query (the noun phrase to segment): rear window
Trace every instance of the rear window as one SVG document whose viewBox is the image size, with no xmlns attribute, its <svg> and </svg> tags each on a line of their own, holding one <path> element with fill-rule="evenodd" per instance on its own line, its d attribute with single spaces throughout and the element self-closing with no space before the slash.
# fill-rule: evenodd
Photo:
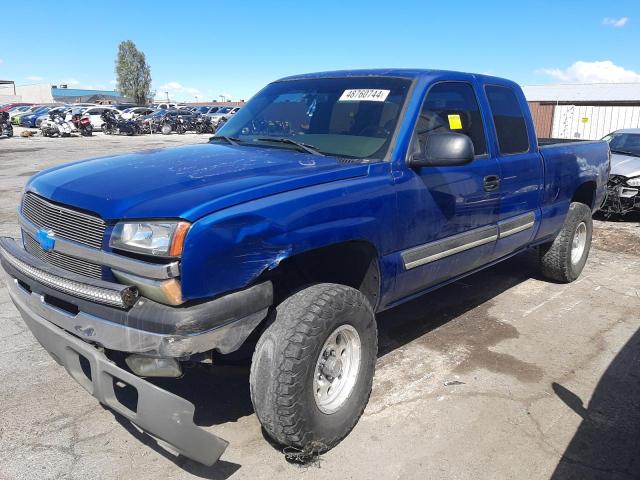
<svg viewBox="0 0 640 480">
<path fill-rule="evenodd" d="M 494 124 L 496 130 L 500 153 L 505 154 L 511 154 L 527 152 L 529 149 L 529 142 L 525 120 L 523 112 L 516 96 L 512 89 L 508 87 L 491 85 L 486 87 L 486 91 L 492 114 Z"/>
</svg>

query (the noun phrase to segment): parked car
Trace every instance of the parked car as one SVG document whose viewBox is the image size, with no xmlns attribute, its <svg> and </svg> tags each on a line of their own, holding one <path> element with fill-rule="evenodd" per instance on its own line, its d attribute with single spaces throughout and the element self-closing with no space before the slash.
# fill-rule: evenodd
<svg viewBox="0 0 640 480">
<path fill-rule="evenodd" d="M 157 109 L 174 109 L 176 108 L 176 104 L 174 103 L 156 103 L 158 104 L 153 104 L 153 107 Z"/>
<path fill-rule="evenodd" d="M 240 110 L 240 107 L 221 107 L 215 112 L 209 114 L 211 118 L 213 124 L 216 125 L 223 117 L 227 120 L 236 113 Z"/>
<path fill-rule="evenodd" d="M 606 201 L 601 210 L 606 215 L 617 214 L 623 215 L 632 212 L 640 212 L 640 129 L 623 129 L 611 133 L 603 139 L 609 143 L 611 151 L 611 170 L 608 185 L 608 192 Z"/>
<path fill-rule="evenodd" d="M 206 115 L 215 113 L 221 108 L 217 106 L 199 106 L 192 108 L 194 112 L 202 115 Z"/>
<path fill-rule="evenodd" d="M 12 125 L 20 125 L 21 120 L 23 116 L 28 115 L 34 113 L 39 110 L 45 108 L 45 106 L 41 105 L 36 105 L 32 106 L 23 112 L 15 114 L 10 117 Z"/>
<path fill-rule="evenodd" d="M 88 108 L 84 113 L 84 115 L 89 117 L 94 131 L 97 130 L 101 130 L 102 125 L 104 121 L 102 117 L 103 112 L 108 111 L 114 111 L 114 113 L 120 114 L 120 111 L 111 106 L 97 106 Z"/>
<path fill-rule="evenodd" d="M 17 106 L 5 111 L 9 114 L 9 118 L 11 119 L 15 116 L 26 112 L 32 109 L 32 106 L 28 105 L 24 105 L 22 106 Z"/>
<path fill-rule="evenodd" d="M 123 119 L 128 120 L 142 116 L 148 115 L 156 111 L 152 108 L 148 107 L 132 107 L 126 109 L 122 111 L 121 116 Z"/>
<path fill-rule="evenodd" d="M 111 107 L 116 109 L 120 112 L 122 112 L 126 110 L 127 109 L 137 107 L 137 105 L 133 104 L 128 104 L 124 103 L 126 104 L 116 104 L 108 105 Z"/>
<path fill-rule="evenodd" d="M 54 108 L 58 108 L 55 106 L 44 106 L 37 109 L 30 113 L 20 116 L 19 120 L 20 126 L 28 128 L 36 128 L 38 120 L 40 117 L 40 122 L 48 113 L 48 112 Z"/>
<path fill-rule="evenodd" d="M 210 466 L 224 451 L 228 443 L 193 423 L 194 405 L 146 377 L 181 377 L 184 366 L 213 360 L 212 369 L 229 354 L 253 356 L 249 380 L 253 407 L 266 433 L 278 443 L 306 451 L 323 452 L 335 446 L 355 426 L 369 399 L 377 356 L 376 314 L 530 248 L 537 248 L 542 274 L 556 282 L 576 281 L 587 260 L 591 243 L 592 213 L 604 199 L 609 168 L 609 145 L 602 141 L 538 145 L 527 102 L 518 84 L 494 77 L 442 71 L 389 69 L 313 74 L 282 79 L 261 90 L 205 144 L 127 154 L 74 163 L 38 173 L 26 183 L 19 219 L 24 240 L 0 239 L 0 258 L 7 275 L 6 288 L 37 340 L 97 399 L 186 457 Z M 114 392 L 116 382 L 136 390 L 137 408 L 133 412 Z M 264 125 L 272 126 L 270 136 L 261 132 Z"/>
<path fill-rule="evenodd" d="M 30 106 L 33 104 L 25 103 L 21 103 L 17 102 L 19 103 L 8 103 L 1 106 L 0 107 L 0 112 L 8 111 L 14 108 L 15 107 L 26 106 Z"/>
</svg>

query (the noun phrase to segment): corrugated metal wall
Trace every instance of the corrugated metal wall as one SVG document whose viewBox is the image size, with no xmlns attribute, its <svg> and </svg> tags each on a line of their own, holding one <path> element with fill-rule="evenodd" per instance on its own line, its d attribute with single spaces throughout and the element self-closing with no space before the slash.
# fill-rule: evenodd
<svg viewBox="0 0 640 480">
<path fill-rule="evenodd" d="M 553 117 L 552 138 L 565 138 L 588 139 L 593 140 L 598 139 L 615 130 L 625 128 L 640 128 L 640 106 L 612 106 L 556 105 Z M 545 136 L 538 133 L 539 138 Z"/>
<path fill-rule="evenodd" d="M 540 138 L 550 138 L 552 135 L 553 118 L 555 105 L 551 104 L 545 104 L 538 102 L 528 102 L 533 119 L 537 136 Z"/>
</svg>

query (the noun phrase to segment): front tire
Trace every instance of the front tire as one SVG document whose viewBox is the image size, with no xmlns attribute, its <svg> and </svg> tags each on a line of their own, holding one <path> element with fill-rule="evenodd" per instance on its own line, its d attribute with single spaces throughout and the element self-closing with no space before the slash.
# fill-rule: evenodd
<svg viewBox="0 0 640 480">
<path fill-rule="evenodd" d="M 370 395 L 377 354 L 377 333 L 374 313 L 366 297 L 358 290 L 342 285 L 325 283 L 308 287 L 291 296 L 278 306 L 275 319 L 259 339 L 253 357 L 250 377 L 251 399 L 258 418 L 268 435 L 279 443 L 320 453 L 329 450 L 341 441 L 353 428 L 364 411 Z"/>
<path fill-rule="evenodd" d="M 539 246 L 539 258 L 542 274 L 552 280 L 563 283 L 569 283 L 575 281 L 580 275 L 586 263 L 589 253 L 592 239 L 593 225 L 591 209 L 587 205 L 575 202 L 570 205 L 563 227 L 553 242 Z"/>
</svg>

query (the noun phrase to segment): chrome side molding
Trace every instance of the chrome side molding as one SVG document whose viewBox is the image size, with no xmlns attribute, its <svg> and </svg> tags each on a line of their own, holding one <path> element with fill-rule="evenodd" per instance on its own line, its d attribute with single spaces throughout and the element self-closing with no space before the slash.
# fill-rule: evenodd
<svg viewBox="0 0 640 480">
<path fill-rule="evenodd" d="M 474 229 L 439 240 L 405 250 L 401 254 L 405 270 L 409 270 L 473 248 L 490 243 L 509 236 L 531 229 L 535 224 L 535 212 L 527 212 L 527 213 L 503 220 L 494 225 Z"/>
<path fill-rule="evenodd" d="M 524 214 L 498 222 L 499 238 L 503 238 L 515 234 L 532 228 L 535 224 L 535 216 L 534 212 L 529 212 Z"/>
<path fill-rule="evenodd" d="M 496 241 L 498 238 L 498 229 L 497 225 L 492 225 L 471 230 L 436 241 L 412 248 L 401 253 L 405 269 L 407 270 L 430 263 L 443 258 L 489 243 Z"/>
</svg>

